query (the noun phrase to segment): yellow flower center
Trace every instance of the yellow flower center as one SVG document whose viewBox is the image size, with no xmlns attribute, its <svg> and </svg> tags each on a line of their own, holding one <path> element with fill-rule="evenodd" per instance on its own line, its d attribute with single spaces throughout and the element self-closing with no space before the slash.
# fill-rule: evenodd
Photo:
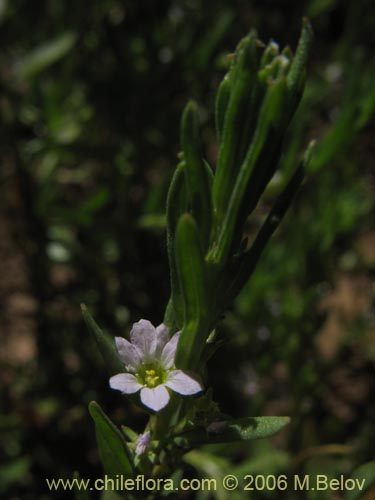
<svg viewBox="0 0 375 500">
<path fill-rule="evenodd" d="M 153 388 L 165 382 L 166 377 L 166 373 L 162 366 L 152 363 L 154 364 L 148 363 L 150 364 L 142 365 L 137 374 L 137 378 L 140 384 L 144 386 L 149 388 Z"/>
<path fill-rule="evenodd" d="M 152 388 L 156 386 L 160 383 L 160 376 L 156 375 L 156 371 L 153 369 L 149 369 L 151 370 L 145 370 L 145 382 L 148 387 Z"/>
</svg>

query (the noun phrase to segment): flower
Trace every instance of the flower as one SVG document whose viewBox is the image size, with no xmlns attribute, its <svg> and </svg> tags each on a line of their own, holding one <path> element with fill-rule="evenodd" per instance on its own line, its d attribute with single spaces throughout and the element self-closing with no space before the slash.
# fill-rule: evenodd
<svg viewBox="0 0 375 500">
<path fill-rule="evenodd" d="M 182 395 L 190 395 L 195 394 L 203 390 L 201 384 L 187 372 L 175 368 L 174 363 L 180 332 L 175 333 L 170 339 L 168 329 L 163 323 L 156 328 L 147 320 L 142 319 L 134 324 L 130 334 L 130 342 L 120 337 L 115 338 L 118 354 L 128 373 L 121 373 L 111 377 L 109 383 L 111 388 L 120 391 L 124 394 L 134 394 L 140 390 L 140 399 L 145 406 L 156 412 L 162 409 L 168 404 L 170 397 L 167 388 Z"/>
<path fill-rule="evenodd" d="M 144 454 L 146 452 L 150 445 L 150 432 L 148 431 L 143 434 L 140 434 L 137 440 L 135 454 L 139 456 L 140 455 Z"/>
</svg>

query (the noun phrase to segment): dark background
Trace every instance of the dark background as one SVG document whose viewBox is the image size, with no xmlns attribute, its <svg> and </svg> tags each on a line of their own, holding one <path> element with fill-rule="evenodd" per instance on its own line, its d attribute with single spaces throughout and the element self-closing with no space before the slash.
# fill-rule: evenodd
<svg viewBox="0 0 375 500">
<path fill-rule="evenodd" d="M 68 492 L 48 493 L 44 478 L 71 477 L 76 470 L 84 477 L 100 477 L 102 473 L 87 403 L 95 398 L 117 424 L 126 423 L 141 431 L 146 417 L 108 387 L 107 371 L 82 321 L 79 304 L 84 301 L 100 325 L 115 335 L 125 335 L 132 323 L 143 317 L 160 324 L 170 291 L 163 218 L 167 189 L 179 152 L 179 117 L 188 98 L 196 98 L 201 108 L 203 142 L 208 160 L 214 166 L 217 152 L 213 114 L 215 92 L 228 64 L 226 56 L 251 27 L 264 42 L 272 38 L 295 49 L 302 16 L 309 15 L 316 35 L 304 99 L 289 131 L 281 168 L 283 173 L 294 167 L 310 138 L 318 138 L 317 152 L 300 193 L 251 280 L 223 322 L 220 333 L 229 341 L 210 363 L 209 379 L 222 410 L 235 416 L 291 414 L 293 424 L 273 440 L 212 448 L 206 451 L 249 472 L 275 473 L 348 474 L 372 457 L 374 411 L 371 382 L 374 353 L 374 316 L 370 308 L 375 240 L 369 217 L 374 195 L 370 168 L 374 158 L 374 12 L 369 1 L 208 1 L 198 0 L 150 1 L 94 0 L 90 2 L 2 0 L 0 4 L 1 167 L 0 174 L 0 398 L 0 494 L 10 499 L 67 498 Z M 252 235 L 273 199 L 271 188 L 248 229 Z M 185 473 L 205 477 L 205 470 L 189 465 Z M 279 498 L 271 491 L 252 498 Z M 308 492 L 306 498 L 343 498 L 320 495 Z M 285 498 L 294 498 L 295 492 L 285 492 Z"/>
</svg>

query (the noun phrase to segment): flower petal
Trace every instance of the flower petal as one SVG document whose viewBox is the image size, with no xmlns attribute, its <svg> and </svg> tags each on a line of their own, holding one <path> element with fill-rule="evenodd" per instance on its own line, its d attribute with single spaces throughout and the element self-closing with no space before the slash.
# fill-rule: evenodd
<svg viewBox="0 0 375 500">
<path fill-rule="evenodd" d="M 141 363 L 141 357 L 139 352 L 136 346 L 135 346 L 125 339 L 121 337 L 115 337 L 115 341 L 120 360 L 131 369 L 135 371 Z"/>
<path fill-rule="evenodd" d="M 162 384 L 154 388 L 145 388 L 147 387 L 142 388 L 140 395 L 142 403 L 149 408 L 157 412 L 163 408 L 168 404 L 170 398 L 169 394 L 167 390 L 163 384 Z"/>
<path fill-rule="evenodd" d="M 132 331 L 131 329 L 130 336 L 131 342 L 137 347 L 141 354 L 143 361 L 147 361 L 148 358 L 154 357 L 156 348 L 156 332 L 155 328 L 150 321 L 142 319 L 141 320 L 133 324 Z"/>
<path fill-rule="evenodd" d="M 169 369 L 173 366 L 177 347 L 180 335 L 181 332 L 176 332 L 164 347 L 160 358 L 161 362 L 165 369 Z"/>
<path fill-rule="evenodd" d="M 156 327 L 156 340 L 157 338 L 155 356 L 159 357 L 165 345 L 169 340 L 169 328 L 163 323 Z"/>
<path fill-rule="evenodd" d="M 182 395 L 191 395 L 199 392 L 204 389 L 200 383 L 185 372 L 181 370 L 174 370 L 169 373 L 165 385 L 174 391 Z"/>
<path fill-rule="evenodd" d="M 137 380 L 135 376 L 131 374 L 127 374 L 123 373 L 124 374 L 118 374 L 110 378 L 109 384 L 112 389 L 118 390 L 125 394 L 132 394 L 136 392 L 143 387 Z"/>
<path fill-rule="evenodd" d="M 135 454 L 139 456 L 140 455 L 144 454 L 146 452 L 150 445 L 151 440 L 150 437 L 150 432 L 148 431 L 143 434 L 139 435 L 139 436 L 136 443 L 136 447 Z"/>
</svg>

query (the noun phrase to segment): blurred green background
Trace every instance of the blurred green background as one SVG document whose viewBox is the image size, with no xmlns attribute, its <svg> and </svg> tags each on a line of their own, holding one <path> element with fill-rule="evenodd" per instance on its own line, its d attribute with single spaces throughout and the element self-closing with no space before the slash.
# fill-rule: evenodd
<svg viewBox="0 0 375 500">
<path fill-rule="evenodd" d="M 124 335 L 133 322 L 143 317 L 160 324 L 170 291 L 163 218 L 167 190 L 179 149 L 179 119 L 187 99 L 195 97 L 201 108 L 203 140 L 208 161 L 214 166 L 217 152 L 213 115 L 215 92 L 227 66 L 227 55 L 252 27 L 265 42 L 272 38 L 295 49 L 302 15 L 309 15 L 316 35 L 305 95 L 288 135 L 280 172 L 293 168 L 310 138 L 319 139 L 316 155 L 294 205 L 264 255 L 254 276 L 226 316 L 220 330 L 227 342 L 210 363 L 209 379 L 222 411 L 237 417 L 256 415 L 291 415 L 292 423 L 274 439 L 244 444 L 212 446 L 186 456 L 186 477 L 208 477 L 232 471 L 236 474 L 349 474 L 372 459 L 374 434 L 373 365 L 375 351 L 374 322 L 371 300 L 375 241 L 370 219 L 374 194 L 370 168 L 374 158 L 375 130 L 374 11 L 371 1 L 215 0 L 132 1 L 96 0 L 89 2 L 0 0 L 1 167 L 0 172 L 0 433 L 0 496 L 11 499 L 73 498 L 72 492 L 48 492 L 44 478 L 72 477 L 75 470 L 88 479 L 102 476 L 92 423 L 87 410 L 87 403 L 95 398 L 115 421 L 142 429 L 146 416 L 109 388 L 107 371 L 82 321 L 79 304 L 85 302 L 99 324 L 113 334 Z M 253 492 L 251 498 L 343 499 L 341 492 L 288 492 Z M 272 185 L 247 230 L 252 236 L 273 199 Z M 226 498 L 200 493 L 182 498 Z"/>
</svg>

